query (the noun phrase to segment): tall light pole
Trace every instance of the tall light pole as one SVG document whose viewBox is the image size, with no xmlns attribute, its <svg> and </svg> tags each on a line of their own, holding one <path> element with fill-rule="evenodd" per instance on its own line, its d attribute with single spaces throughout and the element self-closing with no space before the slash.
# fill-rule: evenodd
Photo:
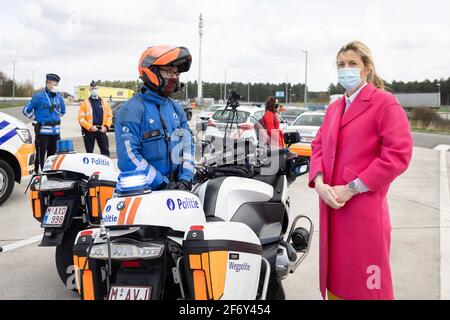
<svg viewBox="0 0 450 320">
<path fill-rule="evenodd" d="M 286 77 L 286 99 L 285 100 L 287 105 L 288 101 L 288 74 Z"/>
<path fill-rule="evenodd" d="M 439 109 L 441 106 L 441 84 L 439 83 L 436 85 L 438 86 L 439 98 L 438 102 L 439 104 Z"/>
<path fill-rule="evenodd" d="M 12 87 L 13 91 L 13 104 L 15 101 L 15 76 L 16 62 L 18 61 L 14 60 L 13 61 L 13 89 Z"/>
<path fill-rule="evenodd" d="M 305 53 L 306 58 L 305 63 L 305 82 L 304 99 L 304 105 L 305 109 L 307 107 L 308 93 L 307 85 L 308 79 L 308 56 L 309 52 L 306 50 L 301 51 L 304 53 Z"/>
<path fill-rule="evenodd" d="M 34 94 L 35 82 L 35 70 L 33 70 L 32 73 L 32 94 Z"/>
<path fill-rule="evenodd" d="M 227 101 L 227 68 L 224 69 L 225 75 L 224 90 L 224 101 Z"/>
<path fill-rule="evenodd" d="M 248 83 L 248 102 L 250 102 L 250 80 Z"/>
<path fill-rule="evenodd" d="M 203 18 L 202 14 L 200 14 L 199 19 L 199 66 L 198 87 L 198 99 L 200 104 L 203 104 L 203 91 L 202 72 L 202 43 L 204 32 L 204 25 Z"/>
</svg>

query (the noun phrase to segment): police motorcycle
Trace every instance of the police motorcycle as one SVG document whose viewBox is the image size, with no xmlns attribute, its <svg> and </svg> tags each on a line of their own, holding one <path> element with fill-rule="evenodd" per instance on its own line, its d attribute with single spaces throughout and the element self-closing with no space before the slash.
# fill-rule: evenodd
<svg viewBox="0 0 450 320">
<path fill-rule="evenodd" d="M 26 192 L 30 189 L 30 197 L 33 216 L 41 225 L 44 230 L 43 238 L 39 246 L 46 247 L 56 247 L 55 260 L 58 274 L 62 282 L 70 289 L 75 290 L 73 263 L 73 244 L 79 231 L 92 226 L 100 225 L 102 209 L 106 203 L 107 199 L 111 198 L 116 184 L 118 174 L 115 170 L 111 159 L 101 155 L 78 153 L 74 153 L 73 141 L 57 141 L 57 153 L 46 160 L 42 172 L 33 176 Z"/>
<path fill-rule="evenodd" d="M 244 141 L 244 152 L 240 153 L 236 144 L 232 146 L 230 158 L 226 150 L 198 167 L 193 192 L 173 190 L 152 191 L 145 182 L 145 172 L 125 172 L 119 176 L 115 197 L 107 201 L 102 217 L 102 227 L 81 231 L 78 235 L 73 248 L 77 287 L 81 298 L 85 300 L 166 300 L 178 299 L 197 300 L 226 300 L 285 299 L 281 281 L 296 271 L 309 252 L 314 225 L 308 217 L 299 215 L 295 218 L 289 231 L 289 203 L 288 188 L 295 178 L 308 172 L 308 162 L 283 151 L 272 150 L 267 155 L 261 147 Z M 298 133 L 290 133 L 285 136 L 288 144 L 298 143 Z M 271 175 L 264 175 L 266 169 L 271 167 L 272 161 L 277 163 Z M 305 220 L 309 228 L 298 227 L 299 220 Z M 236 104 L 236 96 L 230 95 L 229 106 Z"/>
</svg>

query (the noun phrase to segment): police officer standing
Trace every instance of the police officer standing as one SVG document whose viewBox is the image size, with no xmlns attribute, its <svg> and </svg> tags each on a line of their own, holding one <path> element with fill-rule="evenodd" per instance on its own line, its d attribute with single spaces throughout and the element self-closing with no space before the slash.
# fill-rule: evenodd
<svg viewBox="0 0 450 320">
<path fill-rule="evenodd" d="M 102 155 L 109 157 L 110 155 L 108 138 L 106 133 L 112 124 L 112 111 L 107 101 L 101 97 L 99 97 L 98 88 L 98 84 L 93 80 L 90 85 L 90 97 L 81 104 L 78 115 L 78 121 L 82 128 L 82 133 L 85 146 L 87 153 L 93 153 L 95 144 L 97 140 Z"/>
<path fill-rule="evenodd" d="M 139 62 L 139 72 L 144 85 L 141 91 L 123 105 L 116 117 L 115 127 L 117 156 L 119 169 L 123 172 L 138 171 L 145 171 L 147 183 L 152 190 L 170 189 L 191 190 L 194 171 L 194 148 L 192 136 L 183 108 L 169 96 L 181 88 L 179 77 L 180 73 L 189 71 L 192 59 L 188 49 L 183 47 L 155 46 L 144 51 Z"/>
<path fill-rule="evenodd" d="M 58 93 L 57 88 L 61 78 L 55 74 L 46 74 L 46 88 L 43 90 L 36 93 L 28 104 L 23 109 L 23 114 L 27 117 L 35 121 L 33 124 L 35 128 L 36 137 L 35 142 L 37 157 L 35 164 L 35 172 L 38 173 L 40 168 L 42 171 L 46 157 L 50 157 L 56 153 L 56 149 L 57 141 L 61 139 L 60 134 L 61 117 L 65 115 L 66 109 L 63 97 Z"/>
</svg>

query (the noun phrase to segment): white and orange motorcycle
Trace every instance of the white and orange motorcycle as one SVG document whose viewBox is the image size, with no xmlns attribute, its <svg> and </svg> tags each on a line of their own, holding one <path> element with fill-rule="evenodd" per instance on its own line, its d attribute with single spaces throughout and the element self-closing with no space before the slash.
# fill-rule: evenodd
<svg viewBox="0 0 450 320">
<path fill-rule="evenodd" d="M 160 300 L 165 299 L 224 300 L 285 299 L 282 280 L 295 271 L 309 252 L 314 226 L 307 216 L 296 216 L 288 232 L 290 209 L 288 191 L 290 183 L 310 170 L 308 162 L 289 153 L 272 152 L 264 157 L 261 146 L 246 145 L 240 164 L 236 164 L 235 152 L 231 162 L 211 161 L 197 169 L 196 184 L 193 192 L 167 190 L 153 192 L 145 183 L 145 175 L 139 172 L 122 173 L 119 177 L 114 196 L 105 203 L 101 211 L 102 225 L 97 228 L 88 228 L 78 234 L 73 249 L 78 292 L 83 300 Z M 297 133 L 290 133 L 285 136 L 288 144 L 296 143 L 299 138 Z M 276 170 L 269 175 L 264 172 L 273 162 L 277 162 Z M 303 220 L 305 227 L 298 227 L 298 223 Z M 216 159 L 223 159 L 222 153 Z"/>
<path fill-rule="evenodd" d="M 40 246 L 49 247 L 56 247 L 55 260 L 58 274 L 63 283 L 70 289 L 75 290 L 73 258 L 73 246 L 76 237 L 80 231 L 90 227 L 101 226 L 101 209 L 112 195 L 115 188 L 118 174 L 111 159 L 100 155 L 79 153 L 75 153 L 72 141 L 58 141 L 57 154 L 47 159 L 42 172 L 33 176 L 29 185 L 31 204 L 33 216 L 41 225 L 44 230 L 43 236 Z"/>
</svg>

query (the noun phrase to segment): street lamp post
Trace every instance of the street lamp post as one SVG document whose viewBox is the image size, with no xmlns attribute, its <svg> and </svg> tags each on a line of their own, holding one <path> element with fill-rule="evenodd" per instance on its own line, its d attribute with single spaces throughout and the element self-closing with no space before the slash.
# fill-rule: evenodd
<svg viewBox="0 0 450 320">
<path fill-rule="evenodd" d="M 16 62 L 18 61 L 14 60 L 13 61 L 13 89 L 12 87 L 13 95 L 13 104 L 15 101 L 15 84 L 16 86 L 15 76 Z"/>
<path fill-rule="evenodd" d="M 227 68 L 224 69 L 225 75 L 224 90 L 224 101 L 227 101 Z"/>
<path fill-rule="evenodd" d="M 35 70 L 33 70 L 32 73 L 32 94 L 34 94 L 35 82 Z"/>
<path fill-rule="evenodd" d="M 288 76 L 286 76 L 286 93 L 284 94 L 286 94 L 285 98 L 286 96 L 285 101 L 287 105 L 288 103 L 288 93 L 289 95 L 288 90 L 289 85 L 288 83 L 289 79 L 288 81 Z"/>
<path fill-rule="evenodd" d="M 202 14 L 200 14 L 199 21 L 199 70 L 198 91 L 198 101 L 202 106 L 203 104 L 203 91 L 202 72 L 202 41 L 204 33 L 204 25 L 203 18 Z"/>
<path fill-rule="evenodd" d="M 307 85 L 308 77 L 308 56 L 309 52 L 306 50 L 301 51 L 304 53 L 305 53 L 306 58 L 305 59 L 305 83 L 304 100 L 304 105 L 305 109 L 307 107 L 308 93 Z"/>
<path fill-rule="evenodd" d="M 439 96 L 438 94 L 439 98 L 438 100 L 439 106 L 440 109 L 441 105 L 441 84 L 439 83 L 437 84 L 438 88 L 438 90 Z"/>
</svg>

